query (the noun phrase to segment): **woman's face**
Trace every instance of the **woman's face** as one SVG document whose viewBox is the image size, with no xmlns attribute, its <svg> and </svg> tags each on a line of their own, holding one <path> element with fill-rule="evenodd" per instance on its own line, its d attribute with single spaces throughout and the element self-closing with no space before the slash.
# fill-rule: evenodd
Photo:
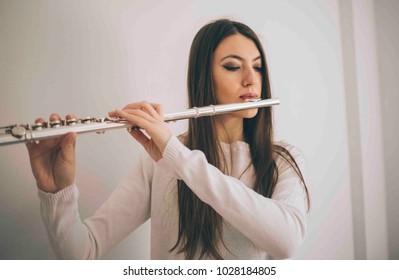
<svg viewBox="0 0 399 280">
<path fill-rule="evenodd" d="M 252 40 L 240 34 L 236 34 L 228 37 L 221 41 L 214 53 L 212 69 L 212 73 L 215 93 L 218 104 L 223 104 L 245 102 L 251 99 L 261 98 L 262 80 L 261 69 L 262 63 L 260 53 L 255 44 Z M 249 109 L 247 110 L 233 113 L 235 117 L 249 118 L 253 117 L 257 114 L 257 109 Z"/>
</svg>

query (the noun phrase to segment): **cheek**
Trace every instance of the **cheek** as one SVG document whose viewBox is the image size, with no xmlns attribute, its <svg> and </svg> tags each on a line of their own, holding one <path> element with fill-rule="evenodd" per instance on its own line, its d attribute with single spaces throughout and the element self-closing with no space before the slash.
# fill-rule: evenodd
<svg viewBox="0 0 399 280">
<path fill-rule="evenodd" d="M 224 75 L 214 75 L 214 87 L 216 96 L 218 100 L 221 100 L 225 98 L 230 96 L 235 95 L 236 87 L 235 89 L 234 79 L 228 76 Z"/>
<path fill-rule="evenodd" d="M 213 74 L 213 85 L 217 101 L 219 101 L 223 95 L 223 92 L 225 92 L 225 86 L 223 80 L 223 79 L 220 74 L 220 73 L 217 72 Z"/>
<path fill-rule="evenodd" d="M 260 91 L 262 88 L 263 79 L 261 74 L 259 74 L 258 79 L 258 81 L 257 86 Z"/>
<path fill-rule="evenodd" d="M 223 82 L 219 82 L 215 88 L 215 93 L 218 103 L 224 103 L 229 101 L 229 96 L 230 98 L 233 94 L 232 93 L 231 85 L 225 81 Z"/>
</svg>

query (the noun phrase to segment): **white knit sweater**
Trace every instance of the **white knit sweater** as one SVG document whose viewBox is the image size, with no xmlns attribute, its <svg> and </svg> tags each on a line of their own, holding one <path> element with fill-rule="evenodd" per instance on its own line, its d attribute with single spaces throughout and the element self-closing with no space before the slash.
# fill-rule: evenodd
<svg viewBox="0 0 399 280">
<path fill-rule="evenodd" d="M 82 222 L 79 217 L 78 208 L 78 189 L 75 184 L 54 194 L 39 191 L 42 217 L 48 233 L 51 244 L 57 256 L 64 259 L 98 259 L 151 217 L 151 259 L 183 259 L 183 255 L 168 251 L 176 244 L 178 225 L 177 189 L 177 179 L 182 179 L 202 201 L 208 204 L 224 218 L 222 236 L 225 246 L 220 242 L 220 251 L 224 259 L 246 259 L 289 258 L 301 242 L 305 234 L 307 211 L 306 193 L 300 179 L 292 167 L 281 156 L 277 160 L 279 176 L 272 199 L 263 196 L 253 191 L 254 173 L 252 166 L 247 169 L 251 161 L 248 143 L 240 142 L 229 144 L 221 143 L 227 162 L 228 175 L 223 174 L 220 170 L 209 164 L 201 151 L 188 149 L 174 135 L 167 144 L 161 160 L 156 163 L 147 154 L 143 155 L 133 169 L 113 192 L 108 200 L 98 209 L 94 215 Z M 279 143 L 289 150 L 303 173 L 304 169 L 304 159 L 299 150 L 287 144 Z"/>
</svg>

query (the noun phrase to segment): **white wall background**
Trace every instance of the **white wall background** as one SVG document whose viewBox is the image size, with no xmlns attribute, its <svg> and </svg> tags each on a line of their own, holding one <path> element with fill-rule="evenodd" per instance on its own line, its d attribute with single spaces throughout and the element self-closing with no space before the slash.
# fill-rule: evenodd
<svg viewBox="0 0 399 280">
<path fill-rule="evenodd" d="M 31 122 L 38 116 L 48 117 L 51 112 L 72 113 L 81 116 L 105 117 L 107 112 L 131 102 L 147 100 L 163 104 L 166 113 L 187 109 L 186 76 L 189 47 L 197 30 L 210 20 L 225 17 L 245 22 L 258 33 L 265 47 L 271 74 L 273 93 L 281 99 L 281 105 L 275 109 L 276 139 L 283 139 L 299 147 L 307 158 L 307 177 L 312 195 L 312 206 L 306 239 L 295 257 L 299 259 L 376 259 L 399 258 L 399 226 L 396 220 L 398 192 L 397 188 L 398 136 L 393 120 L 399 120 L 396 111 L 398 87 L 393 61 L 398 61 L 398 3 L 393 0 L 375 1 L 370 0 L 282 1 L 186 1 L 180 0 L 164 1 L 92 0 L 88 1 L 14 0 L 0 0 L 0 125 Z M 54 259 L 40 217 L 36 189 L 24 145 L 0 146 L 0 259 Z M 93 134 L 79 136 L 77 149 L 78 159 L 77 181 L 80 189 L 80 210 L 82 218 L 92 215 L 143 151 L 124 131 L 114 131 L 101 136 Z M 106 255 L 105 259 L 149 259 L 149 226 L 148 222 Z M 170 125 L 177 135 L 185 129 L 185 122 Z"/>
<path fill-rule="evenodd" d="M 399 259 L 399 221 L 398 217 L 399 209 L 399 172 L 396 170 L 399 165 L 399 132 L 398 128 L 399 118 L 398 108 L 399 100 L 399 81 L 398 77 L 399 69 L 399 38 L 398 34 L 399 26 L 399 2 L 395 0 L 376 1 L 375 10 L 376 36 L 378 60 L 379 64 L 378 70 L 379 86 L 380 92 L 381 116 L 382 120 L 384 160 L 386 189 L 386 203 L 387 215 L 386 219 L 388 227 L 389 259 Z"/>
</svg>

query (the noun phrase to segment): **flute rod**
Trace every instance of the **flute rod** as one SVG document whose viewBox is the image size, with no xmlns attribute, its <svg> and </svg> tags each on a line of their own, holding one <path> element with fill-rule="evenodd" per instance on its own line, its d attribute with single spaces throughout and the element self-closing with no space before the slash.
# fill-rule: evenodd
<svg viewBox="0 0 399 280">
<path fill-rule="evenodd" d="M 90 123 L 84 123 L 80 122 L 73 125 L 58 125 L 54 127 L 40 128 L 30 125 L 12 125 L 0 128 L 3 132 L 0 131 L 0 146 L 14 144 L 43 140 L 58 137 L 70 132 L 75 132 L 79 134 L 94 132 L 100 133 L 109 130 L 133 127 L 135 126 L 124 119 L 116 118 L 105 118 L 103 119 L 88 119 Z M 280 100 L 276 98 L 273 99 L 259 99 L 249 102 L 214 105 L 212 105 L 198 108 L 194 107 L 181 112 L 164 114 L 164 118 L 165 122 L 176 121 L 186 119 L 218 115 L 238 111 L 254 108 L 268 107 L 279 104 Z"/>
</svg>

